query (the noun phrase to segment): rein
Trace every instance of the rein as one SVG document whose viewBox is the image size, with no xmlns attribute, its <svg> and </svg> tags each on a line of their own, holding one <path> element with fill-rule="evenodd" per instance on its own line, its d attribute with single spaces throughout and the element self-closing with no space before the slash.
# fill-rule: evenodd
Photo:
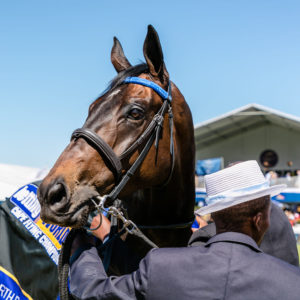
<svg viewBox="0 0 300 300">
<path fill-rule="evenodd" d="M 156 156 L 157 160 L 159 141 L 161 137 L 161 132 L 163 127 L 164 117 L 167 112 L 169 117 L 170 137 L 170 144 L 171 166 L 168 178 L 159 188 L 166 186 L 169 182 L 173 173 L 175 162 L 174 149 L 173 132 L 172 93 L 170 80 L 168 86 L 168 92 L 155 83 L 146 79 L 137 77 L 127 77 L 122 84 L 139 84 L 153 89 L 163 100 L 163 104 L 145 130 L 135 142 L 118 157 L 113 150 L 101 137 L 91 130 L 86 128 L 75 129 L 70 140 L 82 138 L 91 146 L 98 151 L 99 155 L 107 162 L 108 166 L 113 173 L 115 178 L 116 185 L 110 193 L 102 197 L 100 196 L 91 199 L 95 206 L 96 210 L 91 213 L 89 219 L 90 221 L 96 212 L 105 211 L 113 217 L 118 217 L 123 223 L 125 228 L 130 234 L 134 234 L 140 236 L 144 234 L 137 228 L 146 229 L 175 229 L 189 227 L 193 222 L 193 220 L 183 223 L 175 224 L 147 226 L 137 225 L 128 219 L 125 222 L 123 213 L 119 210 L 119 215 L 112 205 L 107 210 L 105 206 L 106 200 L 115 201 L 122 190 L 144 160 L 155 140 Z M 129 169 L 123 175 L 122 161 L 136 150 L 136 149 L 144 143 L 146 143 L 138 157 Z M 142 238 L 151 246 L 158 247 L 146 237 Z M 101 226 L 97 226 L 96 228 L 88 229 L 92 231 L 97 229 Z M 96 204 L 95 200 L 99 201 Z"/>
<path fill-rule="evenodd" d="M 128 77 L 122 82 L 125 84 L 127 83 L 143 85 L 152 89 L 163 99 L 163 103 L 159 111 L 155 115 L 146 129 L 134 143 L 118 157 L 110 146 L 98 135 L 92 130 L 85 128 L 76 129 L 72 134 L 71 140 L 75 139 L 82 138 L 91 146 L 98 151 L 99 155 L 103 158 L 114 175 L 117 185 L 109 195 L 109 197 L 112 201 L 115 200 L 118 195 L 130 178 L 141 164 L 151 147 L 155 138 L 156 157 L 157 155 L 158 147 L 161 136 L 161 131 L 163 126 L 164 116 L 168 110 L 170 127 L 170 153 L 172 157 L 172 164 L 171 171 L 167 180 L 163 185 L 166 185 L 172 176 L 174 160 L 173 126 L 173 117 L 171 104 L 172 100 L 171 89 L 171 82 L 169 82 L 168 91 L 167 92 L 155 83 L 145 79 L 137 77 Z M 122 175 L 123 168 L 122 165 L 122 161 L 137 149 L 141 145 L 145 142 L 147 141 L 146 145 L 137 159 L 125 175 Z"/>
</svg>

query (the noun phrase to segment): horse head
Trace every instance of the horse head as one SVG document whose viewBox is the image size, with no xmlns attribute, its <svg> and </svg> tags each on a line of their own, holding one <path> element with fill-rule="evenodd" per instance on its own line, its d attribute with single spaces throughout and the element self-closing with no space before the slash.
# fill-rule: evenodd
<svg viewBox="0 0 300 300">
<path fill-rule="evenodd" d="M 135 66 L 131 65 L 125 56 L 120 42 L 115 37 L 111 55 L 111 61 L 118 74 L 104 93 L 90 105 L 87 119 L 82 128 L 82 132 L 88 132 L 93 136 L 88 139 L 74 133 L 70 143 L 62 153 L 55 164 L 39 187 L 38 196 L 41 206 L 41 217 L 44 221 L 65 226 L 80 227 L 85 224 L 89 213 L 94 207 L 91 199 L 99 195 L 106 195 L 111 192 L 116 185 L 138 158 L 149 138 L 143 139 L 156 116 L 160 113 L 164 102 L 161 95 L 153 88 L 140 84 L 131 83 L 127 78 L 137 78 L 151 82 L 165 91 L 171 90 L 173 100 L 171 104 L 173 111 L 174 127 L 169 120 L 171 111 L 165 111 L 162 115 L 163 122 L 161 131 L 155 139 L 158 146 L 154 143 L 150 145 L 149 151 L 135 173 L 121 191 L 118 197 L 123 200 L 143 203 L 144 211 L 147 207 L 144 200 L 157 204 L 156 208 L 162 216 L 160 208 L 164 209 L 172 204 L 171 215 L 165 220 L 161 219 L 157 222 L 168 222 L 172 219 L 184 219 L 192 215 L 194 200 L 194 144 L 193 125 L 190 111 L 182 95 L 174 83 L 170 82 L 169 75 L 165 65 L 159 37 L 153 27 L 149 25 L 143 48 L 143 52 L 146 62 Z M 99 147 L 92 141 L 93 137 L 102 141 Z M 170 155 L 170 146 L 174 142 L 174 154 Z M 180 205 L 174 204 L 180 196 Z M 151 210 L 147 210 L 143 212 L 151 215 Z M 105 151 L 109 151 L 110 155 L 103 155 Z M 104 149 L 99 149 L 104 145 Z"/>
</svg>

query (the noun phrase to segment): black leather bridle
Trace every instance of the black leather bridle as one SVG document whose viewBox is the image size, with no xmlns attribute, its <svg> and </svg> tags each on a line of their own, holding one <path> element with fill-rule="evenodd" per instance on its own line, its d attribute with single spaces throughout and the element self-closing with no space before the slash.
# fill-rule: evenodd
<svg viewBox="0 0 300 300">
<path fill-rule="evenodd" d="M 157 155 L 159 142 L 165 114 L 168 111 L 170 127 L 170 152 L 172 164 L 170 170 L 169 175 L 163 185 L 164 186 L 169 182 L 173 172 L 174 166 L 174 154 L 173 131 L 173 118 L 171 102 L 172 102 L 171 82 L 169 82 L 168 89 L 168 93 L 158 85 L 151 81 L 137 77 L 129 77 L 124 80 L 124 83 L 128 83 L 138 84 L 149 87 L 159 94 L 163 100 L 163 104 L 146 129 L 134 143 L 118 157 L 110 146 L 98 135 L 92 130 L 85 128 L 75 129 L 70 140 L 82 138 L 98 152 L 114 175 L 116 185 L 109 195 L 106 195 L 106 200 L 108 199 L 114 201 L 132 176 L 134 175 L 138 167 L 142 164 L 152 145 L 155 140 L 156 154 Z M 144 143 L 146 143 L 143 149 L 136 160 L 123 176 L 122 160 L 129 156 L 131 154 Z"/>
<path fill-rule="evenodd" d="M 99 196 L 90 199 L 95 206 L 96 210 L 90 213 L 89 220 L 91 220 L 96 214 L 100 213 L 100 224 L 95 228 L 91 229 L 87 228 L 89 230 L 96 230 L 102 225 L 102 211 L 111 215 L 111 228 L 108 239 L 101 245 L 102 249 L 107 249 L 103 261 L 104 266 L 107 271 L 110 262 L 113 245 L 115 238 L 127 232 L 140 238 L 146 242 L 151 248 L 158 248 L 158 246 L 149 239 L 140 229 L 174 229 L 190 227 L 194 220 L 194 218 L 188 222 L 176 224 L 161 225 L 149 226 L 137 225 L 130 220 L 126 219 L 120 208 L 120 202 L 117 198 L 119 194 L 129 180 L 135 173 L 137 169 L 143 162 L 155 140 L 156 154 L 157 158 L 158 147 L 165 115 L 168 111 L 170 127 L 170 152 L 172 161 L 169 176 L 163 184 L 163 186 L 167 185 L 171 179 L 174 167 L 173 119 L 172 109 L 171 102 L 172 104 L 171 82 L 168 83 L 168 93 L 156 84 L 148 80 L 137 77 L 129 77 L 125 79 L 124 83 L 130 83 L 143 85 L 151 88 L 160 95 L 163 100 L 163 104 L 146 129 L 134 143 L 118 157 L 110 146 L 98 135 L 92 130 L 85 128 L 75 129 L 70 140 L 82 138 L 92 147 L 97 150 L 102 158 L 113 173 L 115 178 L 116 185 L 111 192 L 103 197 Z M 77 232 L 72 229 L 67 238 L 61 250 L 58 269 L 59 271 L 59 287 L 61 299 L 70 299 L 70 294 L 68 288 L 69 262 L 72 244 Z M 144 143 L 145 145 L 138 157 L 129 169 L 123 173 L 122 160 L 126 158 Z M 109 198 L 114 204 L 106 208 L 105 203 Z M 121 220 L 123 227 L 120 231 L 118 228 L 118 220 Z"/>
<path fill-rule="evenodd" d="M 102 225 L 102 213 L 105 212 L 111 215 L 111 229 L 107 240 L 104 241 L 101 248 L 106 249 L 103 263 L 106 271 L 110 263 L 113 245 L 115 238 L 122 235 L 127 232 L 140 238 L 146 242 L 151 248 L 159 248 L 140 229 L 170 229 L 189 228 L 194 220 L 193 216 L 190 221 L 182 223 L 150 226 L 146 225 L 137 225 L 130 220 L 126 219 L 120 207 L 120 201 L 117 197 L 126 184 L 135 173 L 139 166 L 141 165 L 153 144 L 155 141 L 156 155 L 157 160 L 159 142 L 161 135 L 165 115 L 168 111 L 170 134 L 170 145 L 171 165 L 169 175 L 161 187 L 166 186 L 169 182 L 173 173 L 175 162 L 173 135 L 172 91 L 171 90 L 171 83 L 169 80 L 168 91 L 166 91 L 152 81 L 137 77 L 127 77 L 123 83 L 126 84 L 139 84 L 153 89 L 163 100 L 162 105 L 145 130 L 133 144 L 118 157 L 110 146 L 98 135 L 93 131 L 87 128 L 76 129 L 72 134 L 71 140 L 82 138 L 92 147 L 97 151 L 112 172 L 114 176 L 116 184 L 112 191 L 107 195 L 88 199 L 95 205 L 95 210 L 89 214 L 88 224 L 96 214 L 100 213 L 100 224 L 95 228 L 91 229 L 87 226 L 86 230 L 96 230 Z M 71 246 L 76 235 L 76 231 L 72 229 L 67 238 L 61 250 L 58 269 L 60 285 L 59 287 L 61 299 L 70 299 L 70 294 L 68 288 L 69 262 L 71 251 Z M 122 165 L 122 160 L 128 157 L 144 143 L 144 146 L 138 157 L 126 172 Z M 118 224 L 119 219 L 123 224 L 123 228 L 119 231 Z M 108 207 L 105 204 L 108 199 L 114 204 Z"/>
<path fill-rule="evenodd" d="M 90 199 L 93 203 L 95 207 L 94 211 L 90 213 L 88 220 L 88 225 L 96 214 L 100 214 L 100 222 L 97 227 L 90 229 L 87 225 L 86 229 L 92 231 L 98 229 L 102 223 L 102 213 L 105 212 L 111 215 L 111 231 L 110 236 L 114 235 L 112 228 L 116 226 L 118 220 L 122 220 L 123 226 L 122 232 L 126 231 L 131 234 L 138 236 L 151 246 L 157 248 L 157 245 L 147 238 L 140 229 L 174 229 L 190 227 L 194 220 L 194 218 L 187 222 L 174 224 L 149 226 L 141 225 L 137 225 L 130 220 L 127 220 L 120 208 L 120 201 L 117 197 L 126 184 L 135 173 L 144 160 L 154 142 L 156 150 L 156 160 L 157 158 L 159 142 L 161 135 L 165 115 L 168 111 L 170 132 L 170 145 L 171 165 L 169 175 L 165 181 L 160 187 L 166 186 L 169 182 L 172 176 L 175 162 L 173 136 L 173 126 L 172 99 L 171 82 L 168 83 L 168 93 L 158 85 L 151 81 L 137 77 L 127 77 L 123 83 L 130 84 L 128 83 L 138 84 L 152 88 L 164 100 L 159 110 L 155 115 L 146 129 L 134 143 L 118 157 L 113 150 L 101 137 L 91 130 L 86 128 L 76 129 L 73 133 L 71 139 L 77 139 L 82 138 L 91 146 L 96 149 L 114 175 L 116 184 L 112 191 L 108 195 L 95 197 Z M 126 158 L 131 154 L 139 147 L 145 144 L 138 157 L 128 170 L 123 173 L 122 160 Z M 114 205 L 108 207 L 104 204 L 108 201 Z"/>
</svg>

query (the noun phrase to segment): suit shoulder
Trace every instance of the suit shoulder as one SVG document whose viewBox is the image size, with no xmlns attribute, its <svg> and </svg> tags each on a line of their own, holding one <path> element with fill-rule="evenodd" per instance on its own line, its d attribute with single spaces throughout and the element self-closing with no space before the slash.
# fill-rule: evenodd
<svg viewBox="0 0 300 300">
<path fill-rule="evenodd" d="M 177 264 L 183 263 L 187 263 L 197 257 L 197 258 L 201 257 L 201 254 L 203 254 L 208 251 L 205 247 L 201 246 L 197 246 L 193 247 L 188 247 L 168 248 L 164 248 L 154 249 L 149 252 L 145 258 L 147 262 L 154 266 L 155 265 L 161 265 L 159 266 L 174 264 L 174 262 L 179 263 Z"/>
<path fill-rule="evenodd" d="M 278 271 L 288 273 L 294 274 L 298 279 L 296 280 L 299 280 L 300 278 L 300 268 L 293 265 L 287 262 L 275 257 L 270 255 L 266 253 L 262 253 L 262 254 L 260 257 L 260 263 L 265 264 L 263 265 L 268 265 L 269 268 L 277 269 Z"/>
</svg>

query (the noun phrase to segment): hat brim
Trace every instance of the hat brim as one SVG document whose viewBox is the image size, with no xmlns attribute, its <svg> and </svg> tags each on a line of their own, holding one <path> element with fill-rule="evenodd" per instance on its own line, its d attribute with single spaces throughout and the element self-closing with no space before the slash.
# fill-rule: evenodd
<svg viewBox="0 0 300 300">
<path fill-rule="evenodd" d="M 236 205 L 256 199 L 262 197 L 269 195 L 272 197 L 279 194 L 286 188 L 286 184 L 280 184 L 282 185 L 277 185 L 269 187 L 267 187 L 258 191 L 252 192 L 235 197 L 228 197 L 219 201 L 203 207 L 195 211 L 195 214 L 197 214 L 201 216 L 211 213 L 219 211 Z"/>
</svg>

